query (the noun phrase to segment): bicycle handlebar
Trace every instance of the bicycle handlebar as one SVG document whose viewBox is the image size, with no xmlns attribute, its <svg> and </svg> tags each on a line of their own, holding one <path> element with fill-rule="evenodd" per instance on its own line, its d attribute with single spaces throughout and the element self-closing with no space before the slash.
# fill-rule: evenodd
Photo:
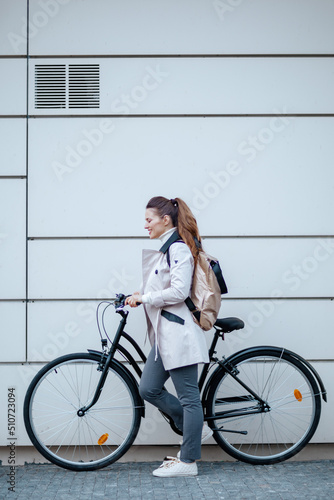
<svg viewBox="0 0 334 500">
<path fill-rule="evenodd" d="M 125 302 L 126 298 L 130 297 L 132 295 L 125 295 L 121 293 L 122 294 L 116 294 L 116 298 L 114 302 L 115 309 L 122 308 L 125 306 Z M 141 302 L 136 302 L 137 307 L 138 306 L 141 305 Z"/>
<path fill-rule="evenodd" d="M 114 304 L 115 308 L 123 307 L 125 306 L 125 302 L 126 298 L 130 296 L 131 295 L 117 294 L 116 295 L 116 300 L 115 298 Z"/>
</svg>

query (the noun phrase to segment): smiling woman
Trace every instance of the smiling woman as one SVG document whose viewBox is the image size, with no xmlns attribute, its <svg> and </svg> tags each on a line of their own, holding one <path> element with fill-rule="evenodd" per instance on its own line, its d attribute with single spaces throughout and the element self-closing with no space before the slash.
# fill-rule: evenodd
<svg viewBox="0 0 334 500">
<path fill-rule="evenodd" d="M 174 227 L 170 217 L 167 214 L 162 217 L 158 214 L 154 208 L 147 208 L 145 215 L 145 229 L 147 229 L 149 233 L 150 238 L 153 239 L 160 237 L 163 233 L 170 229 Z"/>
<path fill-rule="evenodd" d="M 201 456 L 201 441 L 212 434 L 207 425 L 203 426 L 203 413 L 197 381 L 198 363 L 208 363 L 208 353 L 205 338 L 201 329 L 193 320 L 191 313 L 184 301 L 190 295 L 193 273 L 199 251 L 194 240 L 201 241 L 196 221 L 189 208 L 181 198 L 169 199 L 162 197 L 154 197 L 147 203 L 145 217 L 145 227 L 148 231 L 151 239 L 159 238 L 164 246 L 171 240 L 178 244 L 170 245 L 169 262 L 164 251 L 143 250 L 143 281 L 142 290 L 133 294 L 126 302 L 132 307 L 136 307 L 139 303 L 143 303 L 147 322 L 149 338 L 152 348 L 147 360 L 140 383 L 140 394 L 145 399 L 173 418 L 176 425 L 183 433 L 183 440 L 179 457 L 165 461 L 153 474 L 160 477 L 197 475 L 197 461 Z M 170 376 L 175 387 L 178 398 L 163 389 L 165 382 Z M 180 239 L 174 239 L 176 230 Z"/>
</svg>

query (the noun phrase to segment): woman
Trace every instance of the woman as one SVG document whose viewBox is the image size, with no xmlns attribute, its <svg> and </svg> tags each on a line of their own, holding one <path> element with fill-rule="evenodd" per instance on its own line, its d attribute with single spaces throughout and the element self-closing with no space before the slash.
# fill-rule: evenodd
<svg viewBox="0 0 334 500">
<path fill-rule="evenodd" d="M 160 251 L 150 250 L 143 250 L 143 281 L 142 292 L 136 292 L 127 298 L 126 303 L 133 307 L 143 302 L 147 321 L 149 339 L 152 347 L 143 371 L 139 389 L 142 397 L 173 418 L 176 425 L 183 433 L 183 440 L 178 458 L 166 459 L 159 468 L 152 473 L 156 476 L 167 477 L 197 475 L 197 461 L 200 457 L 201 442 L 213 434 L 207 425 L 203 426 L 203 413 L 197 381 L 197 364 L 209 362 L 207 347 L 203 331 L 194 321 L 192 315 L 184 301 L 190 294 L 193 272 L 196 264 L 198 253 L 194 238 L 201 241 L 196 221 L 189 208 L 184 201 L 178 198 L 169 200 L 159 196 L 151 199 L 147 204 L 145 216 L 145 226 L 151 239 L 159 238 L 164 245 L 176 230 L 183 241 L 177 241 L 169 247 L 169 263 L 166 254 Z M 162 388 L 170 376 L 178 397 L 172 395 Z"/>
</svg>

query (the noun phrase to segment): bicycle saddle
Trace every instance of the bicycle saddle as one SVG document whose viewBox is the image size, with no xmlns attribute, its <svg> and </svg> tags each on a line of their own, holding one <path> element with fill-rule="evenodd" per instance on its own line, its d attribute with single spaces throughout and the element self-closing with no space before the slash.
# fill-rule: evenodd
<svg viewBox="0 0 334 500">
<path fill-rule="evenodd" d="M 234 317 L 227 317 L 229 318 L 225 318 L 217 319 L 214 325 L 217 328 L 223 332 L 226 333 L 230 332 L 234 330 L 238 330 L 244 328 L 244 322 L 238 318 Z"/>
</svg>

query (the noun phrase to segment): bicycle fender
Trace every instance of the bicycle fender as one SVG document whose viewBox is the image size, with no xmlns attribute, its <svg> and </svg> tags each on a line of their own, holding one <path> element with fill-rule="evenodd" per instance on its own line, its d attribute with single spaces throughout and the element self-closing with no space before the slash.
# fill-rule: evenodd
<svg viewBox="0 0 334 500">
<path fill-rule="evenodd" d="M 255 351 L 263 350 L 264 351 L 273 350 L 278 353 L 285 352 L 299 361 L 311 372 L 317 382 L 320 389 L 321 395 L 323 400 L 327 403 L 327 392 L 325 388 L 324 384 L 320 376 L 314 367 L 306 360 L 298 354 L 283 347 L 271 346 L 256 346 L 241 350 L 229 356 L 225 361 L 229 361 L 233 363 L 234 359 L 239 356 L 248 353 L 252 353 Z"/>
<path fill-rule="evenodd" d="M 114 359 L 111 361 L 127 376 L 129 377 L 135 388 L 138 397 L 141 402 L 141 416 L 145 418 L 145 406 L 144 402 L 139 393 L 138 383 L 131 372 L 121 363 L 118 360 Z M 89 353 L 94 355 L 99 359 L 101 358 L 102 352 L 96 350 L 88 349 Z"/>
<path fill-rule="evenodd" d="M 283 350 L 300 361 L 309 369 L 316 379 L 320 388 L 323 400 L 327 403 L 327 392 L 325 388 L 324 384 L 320 376 L 317 371 L 311 364 L 311 363 L 306 360 L 301 356 L 294 352 L 286 349 Z"/>
</svg>

